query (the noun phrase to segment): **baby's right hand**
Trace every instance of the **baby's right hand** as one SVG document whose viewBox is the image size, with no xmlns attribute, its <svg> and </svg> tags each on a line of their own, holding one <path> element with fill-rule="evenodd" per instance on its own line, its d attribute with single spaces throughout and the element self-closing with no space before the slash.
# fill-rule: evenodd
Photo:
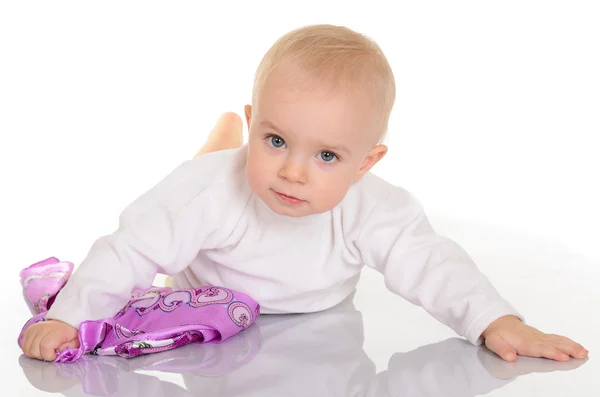
<svg viewBox="0 0 600 397">
<path fill-rule="evenodd" d="M 22 340 L 21 347 L 25 355 L 29 357 L 46 361 L 54 361 L 56 357 L 55 349 L 60 352 L 66 347 L 79 348 L 78 330 L 70 325 L 57 320 L 48 320 L 31 325 L 25 332 Z"/>
</svg>

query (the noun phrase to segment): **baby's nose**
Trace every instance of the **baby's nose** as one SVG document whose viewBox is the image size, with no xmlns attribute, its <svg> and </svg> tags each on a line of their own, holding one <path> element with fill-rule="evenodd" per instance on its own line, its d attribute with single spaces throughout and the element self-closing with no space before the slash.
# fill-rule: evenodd
<svg viewBox="0 0 600 397">
<path fill-rule="evenodd" d="M 289 182 L 305 184 L 307 181 L 307 176 L 306 169 L 305 165 L 301 162 L 297 161 L 287 161 L 279 171 L 279 176 L 284 179 L 288 180 Z"/>
</svg>

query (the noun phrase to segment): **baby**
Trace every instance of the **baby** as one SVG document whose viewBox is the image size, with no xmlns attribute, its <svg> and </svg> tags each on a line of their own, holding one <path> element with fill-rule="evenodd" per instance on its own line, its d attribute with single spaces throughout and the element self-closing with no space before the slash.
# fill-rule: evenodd
<svg viewBox="0 0 600 397">
<path fill-rule="evenodd" d="M 251 104 L 244 108 L 250 136 L 246 145 L 241 141 L 242 120 L 228 113 L 219 121 L 199 155 L 184 163 L 122 211 L 118 230 L 97 240 L 47 313 L 48 320 L 29 327 L 21 345 L 26 356 L 50 361 L 67 346 L 78 348 L 77 329 L 82 321 L 114 316 L 130 299 L 133 288 L 149 288 L 158 273 L 172 276 L 171 287 L 179 289 L 210 285 L 227 287 L 247 294 L 259 303 L 263 314 L 319 312 L 334 307 L 353 293 L 364 265 L 383 273 L 388 289 L 423 309 L 475 345 L 483 344 L 506 361 L 515 361 L 517 354 L 563 361 L 588 356 L 584 347 L 562 336 L 545 334 L 525 324 L 521 315 L 498 293 L 461 247 L 434 231 L 419 203 L 410 193 L 369 173 L 388 151 L 382 143 L 395 99 L 395 83 L 392 70 L 377 43 L 345 27 L 318 25 L 298 29 L 281 37 L 263 58 L 256 73 Z"/>
</svg>

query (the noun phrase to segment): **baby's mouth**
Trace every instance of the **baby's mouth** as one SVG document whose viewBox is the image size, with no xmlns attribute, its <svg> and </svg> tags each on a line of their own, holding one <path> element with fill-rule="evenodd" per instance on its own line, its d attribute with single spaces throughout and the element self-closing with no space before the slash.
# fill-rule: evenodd
<svg viewBox="0 0 600 397">
<path fill-rule="evenodd" d="M 306 201 L 293 196 L 287 195 L 283 193 L 273 190 L 278 198 L 283 201 L 290 204 L 294 204 L 296 205 L 306 203 Z"/>
</svg>

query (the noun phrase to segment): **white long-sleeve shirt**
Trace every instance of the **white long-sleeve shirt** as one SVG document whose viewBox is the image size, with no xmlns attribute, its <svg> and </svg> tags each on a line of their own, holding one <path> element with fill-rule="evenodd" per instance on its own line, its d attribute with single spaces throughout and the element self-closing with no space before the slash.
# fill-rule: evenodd
<svg viewBox="0 0 600 397">
<path fill-rule="evenodd" d="M 430 225 L 422 208 L 411 194 L 369 173 L 351 187 L 341 203 L 329 212 L 300 218 L 282 216 L 275 213 L 250 190 L 245 177 L 246 147 L 211 153 L 184 162 L 155 186 L 124 209 L 119 219 L 119 227 L 114 233 L 99 238 L 59 295 L 46 317 L 67 322 L 77 328 L 82 321 L 114 316 L 129 300 L 132 289 L 149 287 L 158 273 L 173 275 L 174 288 L 187 288 L 208 285 L 222 286 L 248 294 L 260 304 L 262 313 L 303 313 L 321 311 L 337 305 L 354 291 L 364 265 L 382 273 L 389 290 L 422 307 L 434 317 L 474 344 L 482 343 L 481 334 L 491 322 L 504 315 L 522 316 L 495 289 L 464 250 L 451 240 L 437 234 Z"/>
</svg>

